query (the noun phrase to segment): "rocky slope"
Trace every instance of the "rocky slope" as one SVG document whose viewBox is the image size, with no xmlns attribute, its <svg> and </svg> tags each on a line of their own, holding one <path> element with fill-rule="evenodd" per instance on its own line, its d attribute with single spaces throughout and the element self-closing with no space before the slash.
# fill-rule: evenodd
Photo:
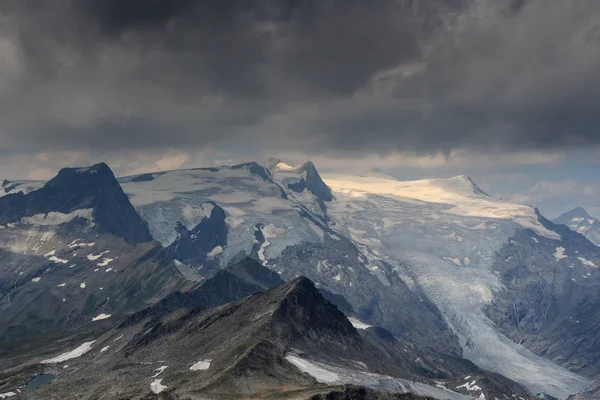
<svg viewBox="0 0 600 400">
<path fill-rule="evenodd" d="M 40 399 L 74 397 L 82 399 L 94 398 L 98 392 L 113 398 L 172 398 L 235 398 L 240 395 L 260 397 L 283 398 L 300 390 L 350 383 L 397 392 L 407 392 L 447 399 L 470 399 L 482 393 L 482 388 L 476 389 L 472 396 L 462 395 L 416 373 L 421 364 L 420 360 L 411 361 L 407 356 L 400 362 L 379 346 L 377 336 L 365 336 L 334 306 L 324 298 L 310 280 L 300 277 L 268 291 L 254 294 L 244 300 L 213 308 L 180 308 L 164 314 L 148 314 L 142 319 L 132 321 L 87 343 L 83 353 L 67 361 L 60 355 L 46 362 L 46 372 L 56 372 L 56 378 L 34 391 L 24 392 L 24 398 Z M 515 388 L 507 388 L 503 393 L 509 396 L 523 394 Z M 446 368 L 456 361 L 446 362 L 443 355 L 438 355 L 439 364 Z M 462 360 L 464 370 L 479 371 L 476 366 Z M 403 346 L 397 338 L 387 342 Z M 425 363 L 432 361 L 424 351 Z M 62 368 L 68 362 L 69 368 Z"/>
</svg>

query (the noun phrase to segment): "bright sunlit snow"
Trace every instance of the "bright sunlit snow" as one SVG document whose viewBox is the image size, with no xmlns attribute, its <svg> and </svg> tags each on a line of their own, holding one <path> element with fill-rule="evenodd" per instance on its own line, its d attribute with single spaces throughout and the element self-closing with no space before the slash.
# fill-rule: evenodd
<svg viewBox="0 0 600 400">
<path fill-rule="evenodd" d="M 351 323 L 356 329 L 360 329 L 364 330 L 372 326 L 367 324 L 366 324 L 357 319 L 353 317 L 348 317 L 348 319 Z"/>
<path fill-rule="evenodd" d="M 212 359 L 206 359 L 201 361 L 200 361 L 192 365 L 189 369 L 194 371 L 199 370 L 205 370 L 209 369 Z"/>
<path fill-rule="evenodd" d="M 156 379 L 151 382 L 150 387 L 151 391 L 155 394 L 158 394 L 167 389 L 167 386 L 162 385 L 161 383 L 163 379 Z"/>
<path fill-rule="evenodd" d="M 41 361 L 40 363 L 45 364 L 59 363 L 75 358 L 77 358 L 91 350 L 91 345 L 96 341 L 85 342 L 81 345 L 70 352 L 64 353 L 56 357 L 49 359 Z"/>
<path fill-rule="evenodd" d="M 565 248 L 563 247 L 558 247 L 555 249 L 554 256 L 556 260 L 560 260 L 569 256 L 565 255 Z"/>
<path fill-rule="evenodd" d="M 92 321 L 95 321 L 107 319 L 111 317 L 111 315 L 109 314 L 102 313 L 98 315 L 97 316 L 92 318 Z"/>
</svg>

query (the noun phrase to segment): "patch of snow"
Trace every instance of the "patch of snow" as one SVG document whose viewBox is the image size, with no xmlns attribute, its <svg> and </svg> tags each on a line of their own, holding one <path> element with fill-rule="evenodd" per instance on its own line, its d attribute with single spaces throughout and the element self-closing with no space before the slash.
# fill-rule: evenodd
<svg viewBox="0 0 600 400">
<path fill-rule="evenodd" d="M 585 266 L 596 268 L 598 267 L 592 262 L 588 260 L 583 257 L 578 257 L 578 260 Z"/>
<path fill-rule="evenodd" d="M 356 329 L 366 330 L 368 328 L 372 326 L 370 325 L 369 325 L 353 317 L 348 317 L 348 319 L 351 323 Z"/>
<path fill-rule="evenodd" d="M 57 287 L 63 287 L 67 284 L 64 283 L 60 283 L 62 284 L 58 284 Z"/>
<path fill-rule="evenodd" d="M 32 278 L 31 281 L 34 282 L 38 282 L 42 279 L 39 277 L 34 277 L 36 278 Z"/>
<path fill-rule="evenodd" d="M 84 282 L 80 284 L 80 288 L 84 289 L 86 287 L 86 283 Z"/>
<path fill-rule="evenodd" d="M 223 248 L 220 246 L 215 246 L 207 255 L 207 257 L 211 259 L 215 258 L 215 257 L 223 252 Z"/>
<path fill-rule="evenodd" d="M 76 239 L 67 246 L 70 248 L 89 247 L 91 247 L 95 245 L 95 242 L 85 243 L 81 242 L 80 243 L 81 239 Z"/>
<path fill-rule="evenodd" d="M 32 216 L 21 218 L 20 223 L 25 224 L 41 226 L 54 226 L 70 222 L 75 218 L 82 218 L 87 220 L 91 223 L 93 223 L 93 208 L 87 209 L 79 209 L 67 214 L 56 212 L 50 212 L 47 214 L 36 214 Z"/>
<path fill-rule="evenodd" d="M 102 267 L 106 266 L 115 259 L 111 258 L 103 258 L 103 261 L 99 263 L 96 264 L 101 267 Z"/>
<path fill-rule="evenodd" d="M 95 340 L 94 341 L 86 342 L 81 345 L 73 350 L 69 352 L 64 353 L 56 357 L 49 359 L 41 361 L 40 363 L 45 364 L 51 364 L 58 363 L 75 358 L 77 358 L 91 350 L 91 347 Z"/>
<path fill-rule="evenodd" d="M 150 378 L 155 378 L 162 374 L 168 367 L 169 366 L 161 366 L 155 369 L 156 373 Z"/>
<path fill-rule="evenodd" d="M 566 258 L 569 256 L 565 255 L 565 248 L 563 247 L 558 247 L 555 249 L 554 256 L 557 261 L 558 261 L 564 258 Z"/>
<path fill-rule="evenodd" d="M 210 366 L 212 360 L 210 359 L 207 359 L 200 361 L 192 365 L 189 369 L 193 371 L 200 370 L 208 370 Z"/>
<path fill-rule="evenodd" d="M 60 263 L 65 264 L 69 261 L 68 260 L 59 258 L 55 256 L 51 256 L 48 258 L 51 262 L 52 261 L 55 263 Z"/>
<path fill-rule="evenodd" d="M 477 384 L 476 386 L 476 380 L 471 381 L 473 382 L 468 382 L 462 385 L 456 387 L 456 389 L 464 388 L 468 391 L 481 391 L 481 386 L 480 388 Z"/>
<path fill-rule="evenodd" d="M 537 244 L 539 243 L 539 240 L 537 238 L 533 237 L 530 238 Z"/>
<path fill-rule="evenodd" d="M 444 260 L 448 260 L 453 262 L 455 265 L 459 266 L 463 265 L 462 264 L 460 260 L 461 259 L 448 257 L 443 257 Z"/>
<path fill-rule="evenodd" d="M 102 313 L 97 316 L 92 318 L 92 321 L 95 321 L 107 319 L 111 317 L 111 314 L 108 314 Z"/>
<path fill-rule="evenodd" d="M 150 387 L 151 391 L 155 394 L 158 394 L 167 389 L 167 386 L 162 385 L 161 383 L 163 379 L 155 379 L 155 380 L 151 382 Z"/>
<path fill-rule="evenodd" d="M 17 393 L 10 391 L 11 392 L 7 392 L 0 394 L 0 399 L 3 399 L 12 397 L 17 395 Z"/>
<path fill-rule="evenodd" d="M 110 346 L 106 346 L 104 347 L 99 351 L 102 353 L 108 350 Z"/>
<path fill-rule="evenodd" d="M 332 383 L 337 381 L 340 377 L 335 373 L 330 371 L 310 362 L 310 361 L 304 359 L 293 355 L 286 355 L 286 360 L 294 365 L 303 372 L 307 373 L 313 377 L 319 382 L 324 383 Z"/>
<path fill-rule="evenodd" d="M 110 252 L 110 250 L 106 250 L 106 251 L 100 253 L 96 255 L 97 254 L 91 254 L 87 255 L 87 259 L 91 261 L 94 261 L 98 259 L 104 255 L 105 254 Z"/>
</svg>

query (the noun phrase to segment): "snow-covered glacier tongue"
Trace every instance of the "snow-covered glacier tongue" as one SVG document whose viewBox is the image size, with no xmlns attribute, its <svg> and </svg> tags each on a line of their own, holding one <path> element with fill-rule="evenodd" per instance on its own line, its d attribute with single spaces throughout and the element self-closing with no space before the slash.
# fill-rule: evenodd
<svg viewBox="0 0 600 400">
<path fill-rule="evenodd" d="M 561 236 L 540 224 L 535 208 L 495 200 L 482 191 L 467 177 L 462 176 L 441 180 L 399 181 L 388 175 L 379 174 L 370 176 L 324 176 L 324 180 L 333 192 L 334 200 L 327 205 L 327 213 L 340 233 L 350 238 L 368 258 L 372 268 L 391 268 L 409 287 L 421 289 L 436 305 L 459 338 L 464 357 L 485 369 L 500 373 L 524 385 L 534 393 L 545 392 L 563 399 L 590 384 L 587 379 L 569 371 L 519 345 L 499 332 L 483 310 L 494 301 L 494 293 L 503 290 L 503 285 L 492 267 L 495 254 L 507 244 L 518 230 L 528 229 L 536 236 L 561 244 Z"/>
</svg>

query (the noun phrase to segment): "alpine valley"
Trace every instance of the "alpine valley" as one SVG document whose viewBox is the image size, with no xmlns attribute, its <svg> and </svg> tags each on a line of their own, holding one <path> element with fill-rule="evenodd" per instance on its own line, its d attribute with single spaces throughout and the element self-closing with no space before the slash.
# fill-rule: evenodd
<svg viewBox="0 0 600 400">
<path fill-rule="evenodd" d="M 253 162 L 233 166 L 167 171 L 117 178 L 106 164 L 63 169 L 49 182 L 4 180 L 0 188 L 0 399 L 227 399 L 250 398 L 295 399 L 541 399 L 596 398 L 600 373 L 600 253 L 590 229 L 599 223 L 578 210 L 552 222 L 530 206 L 509 203 L 487 195 L 468 176 L 403 182 L 387 174 L 321 176 L 311 161 L 294 167 L 272 158 L 263 165 Z"/>
</svg>

